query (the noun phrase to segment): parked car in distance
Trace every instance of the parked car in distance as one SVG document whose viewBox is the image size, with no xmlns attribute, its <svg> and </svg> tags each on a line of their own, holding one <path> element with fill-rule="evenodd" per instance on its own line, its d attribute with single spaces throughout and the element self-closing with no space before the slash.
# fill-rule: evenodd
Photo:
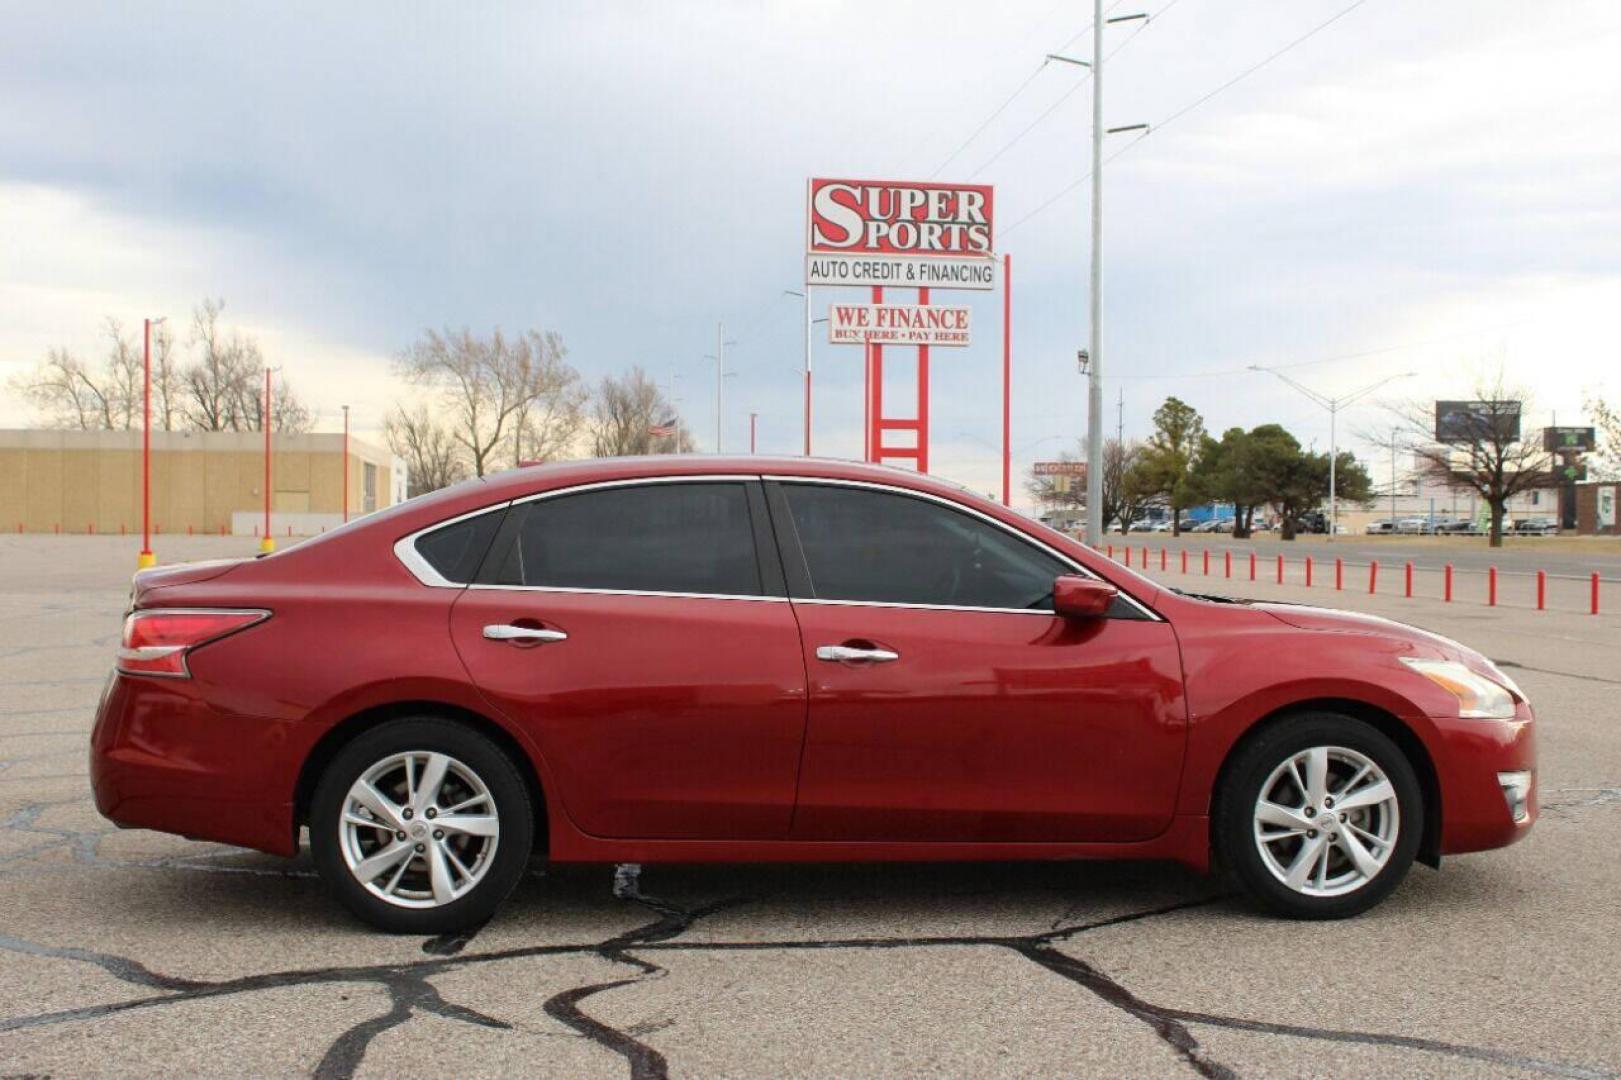
<svg viewBox="0 0 1621 1080">
<path fill-rule="evenodd" d="M 599 459 L 514 469 L 424 495 L 265 557 L 141 570 L 89 743 L 96 807 L 115 823 L 294 856 L 306 838 L 328 890 L 359 917 L 389 932 L 446 933 L 482 924 L 517 886 L 535 856 L 559 863 L 1170 858 L 1203 872 L 1219 865 L 1258 903 L 1285 916 L 1332 919 L 1362 912 L 1395 889 L 1413 862 L 1507 845 L 1524 836 L 1536 817 L 1534 714 L 1521 689 L 1482 653 L 1433 634 L 1363 615 L 1177 593 L 997 503 L 916 472 L 797 458 L 665 456 Z M 171 917 L 189 921 L 206 898 L 188 892 Z"/>
<path fill-rule="evenodd" d="M 1555 535 L 1558 531 L 1558 524 L 1555 519 L 1547 517 L 1535 517 L 1516 520 L 1511 526 L 1511 530 L 1514 535 L 1525 535 L 1538 536 Z"/>
<path fill-rule="evenodd" d="M 1464 535 L 1475 536 L 1482 535 L 1482 531 L 1472 519 L 1460 519 L 1447 521 L 1438 521 L 1436 525 L 1436 533 L 1442 535 Z"/>
<path fill-rule="evenodd" d="M 1396 522 L 1396 530 L 1399 534 L 1408 535 L 1429 535 L 1434 533 L 1434 526 L 1428 518 L 1420 517 L 1410 517 L 1401 519 Z"/>
<path fill-rule="evenodd" d="M 1396 533 L 1396 523 L 1389 519 L 1382 519 L 1368 523 L 1364 530 L 1366 535 L 1389 535 Z"/>
</svg>

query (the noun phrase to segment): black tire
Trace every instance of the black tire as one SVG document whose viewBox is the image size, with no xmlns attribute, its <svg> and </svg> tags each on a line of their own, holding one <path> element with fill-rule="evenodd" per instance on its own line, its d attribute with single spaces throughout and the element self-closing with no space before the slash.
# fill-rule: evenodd
<svg viewBox="0 0 1621 1080">
<path fill-rule="evenodd" d="M 1246 742 L 1230 763 L 1217 796 L 1212 834 L 1219 860 L 1239 887 L 1263 907 L 1282 916 L 1301 919 L 1337 919 L 1357 915 L 1381 902 L 1401 883 L 1411 866 L 1421 841 L 1425 818 L 1422 790 L 1411 762 L 1393 741 L 1364 720 L 1332 712 L 1299 712 L 1277 720 Z M 1255 814 L 1262 787 L 1278 766 L 1310 748 L 1343 747 L 1365 756 L 1381 769 L 1395 791 L 1399 821 L 1389 858 L 1378 872 L 1355 889 L 1338 896 L 1315 896 L 1294 890 L 1268 868 L 1255 835 Z"/>
<path fill-rule="evenodd" d="M 319 874 L 333 896 L 360 919 L 383 931 L 403 934 L 443 934 L 471 929 L 488 920 L 521 880 L 532 850 L 535 816 L 526 785 L 507 753 L 485 736 L 464 725 L 434 716 L 392 720 L 362 734 L 342 749 L 323 772 L 312 798 L 309 827 L 312 852 Z M 351 787 L 375 765 L 398 753 L 443 753 L 471 770 L 486 788 L 499 820 L 499 836 L 482 875 L 469 890 L 452 900 L 433 907 L 404 907 L 382 898 L 357 879 L 346 860 L 340 821 Z M 414 863 L 408 872 L 426 874 L 426 865 Z"/>
</svg>

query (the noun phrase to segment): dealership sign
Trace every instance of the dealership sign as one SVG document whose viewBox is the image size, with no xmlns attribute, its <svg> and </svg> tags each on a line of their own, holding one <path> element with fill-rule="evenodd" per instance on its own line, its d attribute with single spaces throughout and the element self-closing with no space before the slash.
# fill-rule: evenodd
<svg viewBox="0 0 1621 1080">
<path fill-rule="evenodd" d="M 812 285 L 987 289 L 995 288 L 993 229 L 994 190 L 988 185 L 972 185 L 830 179 L 811 179 L 809 187 L 806 283 Z"/>
<path fill-rule="evenodd" d="M 1504 445 L 1518 442 L 1521 434 L 1521 405 L 1520 401 L 1436 401 L 1435 436 L 1437 442 L 1457 444 L 1490 443 Z"/>
<path fill-rule="evenodd" d="M 962 347 L 970 344 L 970 308 L 964 307 L 909 305 L 834 304 L 829 307 L 828 321 L 829 342 L 833 344 L 884 344 Z"/>
<path fill-rule="evenodd" d="M 1084 478 L 1087 470 L 1086 463 L 1081 461 L 1039 461 L 1034 463 L 1033 472 L 1034 476 L 1068 476 Z"/>
</svg>

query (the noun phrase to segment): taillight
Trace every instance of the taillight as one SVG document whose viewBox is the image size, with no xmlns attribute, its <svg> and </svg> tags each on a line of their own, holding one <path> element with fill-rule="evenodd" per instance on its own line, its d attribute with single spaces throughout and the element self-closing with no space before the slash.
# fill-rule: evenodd
<svg viewBox="0 0 1621 1080">
<path fill-rule="evenodd" d="M 190 650 L 238 631 L 268 618 L 270 613 L 262 610 L 157 609 L 135 612 L 126 618 L 116 664 L 117 671 L 129 674 L 188 678 L 189 674 L 185 658 Z"/>
</svg>

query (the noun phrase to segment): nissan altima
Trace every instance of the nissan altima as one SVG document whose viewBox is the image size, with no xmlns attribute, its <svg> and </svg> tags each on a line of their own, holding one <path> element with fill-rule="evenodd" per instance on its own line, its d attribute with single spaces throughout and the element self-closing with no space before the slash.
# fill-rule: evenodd
<svg viewBox="0 0 1621 1080">
<path fill-rule="evenodd" d="M 1288 917 L 1337 918 L 1362 912 L 1395 890 L 1414 862 L 1507 845 L 1524 836 L 1537 815 L 1533 711 L 1517 685 L 1482 654 L 1443 637 L 1366 615 L 1182 594 L 1138 575 L 1068 537 L 951 485 L 914 473 L 830 460 L 672 457 L 590 461 L 516 469 L 420 497 L 266 557 L 140 571 L 91 740 L 91 775 L 99 810 L 116 823 L 294 856 L 304 840 L 335 899 L 380 929 L 434 934 L 489 919 L 535 857 L 563 863 L 1164 858 L 1230 875 L 1256 903 Z"/>
</svg>

